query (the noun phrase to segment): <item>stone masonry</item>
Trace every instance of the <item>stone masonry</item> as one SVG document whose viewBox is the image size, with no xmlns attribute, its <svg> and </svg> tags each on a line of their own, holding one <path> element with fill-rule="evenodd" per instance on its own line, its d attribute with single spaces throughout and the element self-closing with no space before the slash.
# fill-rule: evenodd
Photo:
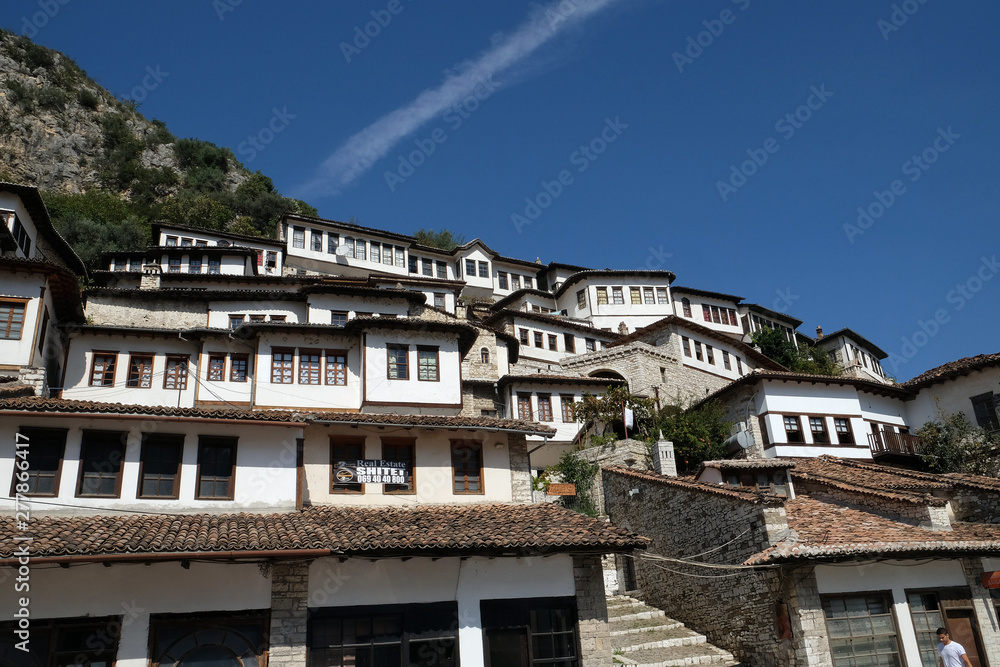
<svg viewBox="0 0 1000 667">
<path fill-rule="evenodd" d="M 508 434 L 508 443 L 511 473 L 512 499 L 513 503 L 532 503 L 532 488 L 531 471 L 526 438 L 524 434 L 512 434 Z"/>
<path fill-rule="evenodd" d="M 307 646 L 306 631 L 308 615 L 308 581 L 309 561 L 296 561 L 274 564 L 271 569 L 271 615 L 268 666 L 273 667 L 301 667 L 306 664 L 306 650 Z"/>
<path fill-rule="evenodd" d="M 982 580 L 982 576 L 984 572 L 982 560 L 978 558 L 968 558 L 961 561 L 964 573 L 970 589 L 976 618 L 981 620 L 978 627 L 989 664 L 1000 664 L 1000 622 L 997 611 L 997 600 L 992 597 L 991 590 L 984 587 Z M 981 622 L 987 618 L 989 622 Z"/>
<path fill-rule="evenodd" d="M 585 556 L 573 556 L 573 570 L 578 616 L 578 625 L 581 648 L 581 667 L 607 667 L 612 664 L 612 654 L 606 597 L 603 583 L 601 558 L 598 554 Z"/>
</svg>

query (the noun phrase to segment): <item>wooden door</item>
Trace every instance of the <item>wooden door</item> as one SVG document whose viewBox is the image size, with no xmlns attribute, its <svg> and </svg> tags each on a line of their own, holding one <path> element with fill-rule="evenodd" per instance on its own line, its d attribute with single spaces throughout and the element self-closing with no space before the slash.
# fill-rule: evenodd
<svg viewBox="0 0 1000 667">
<path fill-rule="evenodd" d="M 976 625 L 973 616 L 973 611 L 969 609 L 950 608 L 945 610 L 946 621 L 952 640 L 957 642 L 963 646 L 973 667 L 986 667 L 987 665 Z"/>
<path fill-rule="evenodd" d="M 527 628 L 514 628 L 485 629 L 484 633 L 486 654 L 486 667 L 529 667 L 528 638 Z"/>
</svg>

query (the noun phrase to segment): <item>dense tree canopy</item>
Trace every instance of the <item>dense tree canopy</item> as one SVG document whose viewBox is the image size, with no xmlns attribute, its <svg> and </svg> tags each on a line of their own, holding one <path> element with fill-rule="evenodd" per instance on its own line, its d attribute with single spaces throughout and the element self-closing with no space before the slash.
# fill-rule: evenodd
<svg viewBox="0 0 1000 667">
<path fill-rule="evenodd" d="M 842 369 L 834 363 L 826 351 L 804 343 L 798 347 L 786 338 L 785 333 L 780 329 L 763 328 L 754 333 L 751 338 L 754 345 L 758 347 L 763 354 L 792 371 L 811 374 L 835 376 L 840 375 Z"/>
<path fill-rule="evenodd" d="M 917 453 L 929 470 L 938 473 L 948 473 L 955 472 L 993 476 L 1000 476 L 1000 433 L 990 433 L 980 427 L 973 426 L 963 413 L 951 414 L 924 424 L 915 434 L 922 439 Z"/>
<path fill-rule="evenodd" d="M 451 231 L 446 229 L 436 232 L 432 229 L 420 229 L 413 235 L 418 243 L 447 251 L 451 251 L 465 242 L 464 236 L 455 234 Z"/>
</svg>

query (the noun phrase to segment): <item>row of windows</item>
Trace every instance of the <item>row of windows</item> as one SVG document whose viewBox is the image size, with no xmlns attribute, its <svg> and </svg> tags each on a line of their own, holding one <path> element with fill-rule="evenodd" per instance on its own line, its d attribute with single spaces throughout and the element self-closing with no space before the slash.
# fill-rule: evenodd
<svg viewBox="0 0 1000 667">
<path fill-rule="evenodd" d="M 666 287 L 632 286 L 629 289 L 629 300 L 632 305 L 641 305 L 670 304 L 669 297 Z M 624 287 L 615 286 L 611 287 L 596 287 L 597 305 L 609 305 L 609 288 L 610 290 L 610 303 L 616 305 L 625 305 Z M 578 305 L 581 309 L 586 307 L 586 290 L 579 290 L 577 294 Z"/>
<path fill-rule="evenodd" d="M 0 339 L 15 340 L 21 339 L 23 329 L 27 300 L 0 300 Z"/>
<path fill-rule="evenodd" d="M 332 493 L 364 494 L 367 483 L 354 475 L 350 467 L 359 461 L 366 460 L 365 436 L 331 436 L 331 468 L 330 489 Z M 479 440 L 451 439 L 450 444 L 453 494 L 484 494 L 483 465 L 483 443 Z M 415 494 L 417 489 L 417 467 L 415 438 L 382 437 L 381 442 L 381 455 L 378 460 L 390 463 L 403 464 L 399 469 L 403 471 L 401 483 L 383 483 L 383 493 L 396 494 Z"/>
<path fill-rule="evenodd" d="M 553 422 L 552 394 L 536 394 L 537 410 L 537 422 Z M 566 423 L 572 423 L 576 422 L 574 411 L 575 396 L 571 394 L 560 394 L 561 422 Z M 534 414 L 532 408 L 532 394 L 518 392 L 517 396 L 518 404 L 518 418 L 523 420 L 534 421 Z"/>
<path fill-rule="evenodd" d="M 699 361 L 705 362 L 711 365 L 716 365 L 715 349 L 711 345 L 705 344 L 687 337 L 682 337 L 681 343 L 684 356 L 691 358 L 693 349 L 695 358 Z M 732 371 L 733 365 L 734 359 L 738 375 L 743 375 L 743 365 L 740 357 L 731 354 L 727 351 L 721 350 L 721 362 L 723 369 Z"/>
<path fill-rule="evenodd" d="M 125 386 L 132 388 L 148 389 L 154 387 L 156 354 L 143 352 L 130 352 Z M 93 351 L 89 376 L 89 386 L 101 386 L 110 387 L 115 385 L 118 365 L 118 351 Z M 169 354 L 165 356 L 165 364 L 162 372 L 162 385 L 163 389 L 183 390 L 187 388 L 189 355 Z"/>
<path fill-rule="evenodd" d="M 522 283 L 525 289 L 531 289 L 533 286 L 533 279 L 529 276 L 524 276 L 512 273 L 498 271 L 497 276 L 499 289 L 515 291 L 521 289 Z M 479 262 L 480 266 L 486 264 L 485 262 Z"/>
<path fill-rule="evenodd" d="M 827 444 L 852 445 L 856 444 L 850 419 L 845 417 L 837 417 L 784 415 L 782 419 L 787 443 L 804 443 L 803 420 L 808 424 L 813 444 Z M 828 422 L 829 418 L 833 420 L 832 436 Z"/>
<path fill-rule="evenodd" d="M 796 343 L 794 331 L 790 328 L 767 319 L 759 317 L 757 314 L 750 313 L 751 328 L 751 332 L 755 332 L 764 328 L 773 329 L 778 329 L 784 333 L 786 340 Z"/>
<path fill-rule="evenodd" d="M 300 348 L 272 348 L 271 382 L 277 384 L 294 384 L 296 375 L 296 365 L 298 384 L 317 385 L 347 386 L 347 350 L 328 350 Z"/>
<path fill-rule="evenodd" d="M 870 355 L 853 345 L 847 345 L 847 355 L 848 361 L 851 361 L 852 354 L 856 363 L 860 363 L 867 369 L 871 370 L 881 377 L 885 377 L 880 365 L 876 359 Z"/>
<path fill-rule="evenodd" d="M 559 351 L 559 335 L 538 331 L 534 331 L 524 328 L 519 328 L 518 332 L 520 345 L 527 347 L 533 343 L 536 348 L 547 349 L 551 351 Z M 568 353 L 576 353 L 576 343 L 575 336 L 571 333 L 562 333 L 564 351 Z M 586 352 L 592 352 L 597 350 L 597 340 L 585 337 L 585 348 Z"/>
<path fill-rule="evenodd" d="M 409 273 L 420 273 L 425 276 L 447 279 L 447 262 L 439 260 L 433 260 L 426 258 L 421 258 L 411 255 L 408 261 L 408 269 Z"/>
<path fill-rule="evenodd" d="M 208 246 L 208 242 L 204 240 L 198 239 L 196 240 L 191 238 L 174 236 L 167 235 L 165 243 L 166 246 L 176 246 L 189 247 L 193 246 L 202 247 Z"/>
<path fill-rule="evenodd" d="M 21 222 L 16 213 L 8 213 L 8 220 L 11 215 L 13 218 L 13 222 L 11 226 L 11 232 L 19 249 L 20 249 L 25 258 L 31 258 L 31 241 L 26 228 Z"/>
<path fill-rule="evenodd" d="M 67 429 L 34 428 L 22 427 L 17 437 L 17 457 L 11 495 L 58 496 L 67 435 Z M 120 498 L 127 432 L 84 430 L 81 439 L 79 471 L 75 496 Z M 184 434 L 143 433 L 141 439 L 139 479 L 135 497 L 150 499 L 177 499 L 179 495 L 182 457 L 185 438 Z M 207 500 L 231 500 L 234 496 L 238 437 L 198 436 L 197 475 L 195 498 Z"/>
<path fill-rule="evenodd" d="M 398 246 L 348 237 L 344 237 L 342 243 L 339 234 L 326 233 L 326 252 L 333 255 L 340 254 L 347 257 L 401 268 L 405 268 L 405 247 Z M 324 252 L 323 231 L 314 229 L 309 229 L 310 244 L 309 249 L 314 252 Z M 292 227 L 292 248 L 305 249 L 306 237 L 306 229 L 302 227 Z"/>
<path fill-rule="evenodd" d="M 702 304 L 702 311 L 704 322 L 734 326 L 739 326 L 739 320 L 738 315 L 735 309 L 707 304 Z M 690 300 L 686 297 L 681 300 L 683 316 L 687 318 L 693 318 L 691 304 Z"/>
<path fill-rule="evenodd" d="M 229 328 L 234 329 L 247 322 L 254 323 L 262 323 L 266 321 L 275 322 L 287 322 L 287 315 L 245 314 L 238 313 L 229 315 Z"/>
</svg>

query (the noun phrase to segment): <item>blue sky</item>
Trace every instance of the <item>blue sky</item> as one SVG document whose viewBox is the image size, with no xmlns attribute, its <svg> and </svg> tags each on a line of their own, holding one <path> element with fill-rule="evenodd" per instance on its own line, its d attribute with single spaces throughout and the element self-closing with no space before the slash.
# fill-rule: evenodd
<svg viewBox="0 0 1000 667">
<path fill-rule="evenodd" d="M 327 217 L 400 232 L 447 227 L 469 239 L 479 236 L 504 255 L 604 268 L 666 268 L 678 274 L 676 284 L 736 294 L 803 319 L 803 333 L 851 327 L 892 354 L 885 370 L 902 380 L 959 357 L 1000 351 L 994 331 L 1000 324 L 1000 240 L 998 216 L 1000 44 L 993 34 L 1000 8 L 989 0 L 807 3 L 724 0 L 688 3 L 653 0 L 568 0 L 558 3 L 385 0 L 346 3 L 185 0 L 171 3 L 101 2 L 99 10 L 82 0 L 7 0 L 2 24 L 68 54 L 114 94 L 140 99 L 142 113 L 165 121 L 174 133 L 228 145 L 247 166 L 270 175 L 283 195 L 302 196 Z"/>
</svg>

